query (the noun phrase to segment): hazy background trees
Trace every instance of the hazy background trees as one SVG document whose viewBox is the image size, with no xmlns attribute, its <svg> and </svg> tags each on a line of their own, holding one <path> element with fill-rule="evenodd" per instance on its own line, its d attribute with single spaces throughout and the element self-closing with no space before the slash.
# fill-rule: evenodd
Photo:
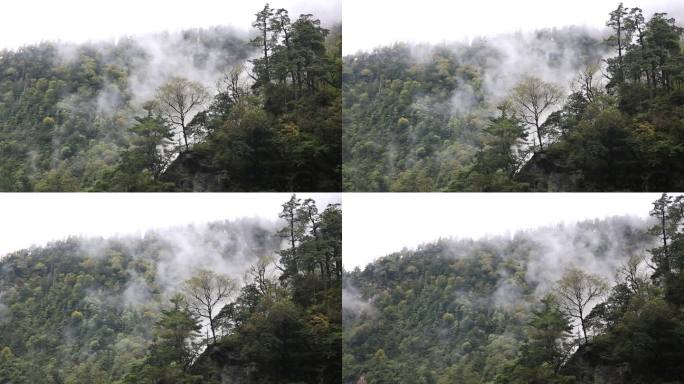
<svg viewBox="0 0 684 384">
<path fill-rule="evenodd" d="M 609 30 L 594 33 L 580 29 L 539 30 L 534 33 L 476 39 L 469 44 L 449 43 L 431 46 L 401 43 L 345 57 L 345 138 L 343 173 L 345 191 L 617 191 L 679 190 L 681 177 L 681 104 L 683 72 L 681 28 L 674 19 L 663 13 L 644 15 L 641 9 L 620 5 L 606 17 Z M 525 128 L 527 136 L 518 140 L 506 140 L 512 130 L 501 130 L 501 112 L 496 108 L 503 103 L 512 104 L 507 115 Z M 522 159 L 510 172 L 511 161 L 502 161 L 505 157 Z M 494 150 L 493 144 L 512 143 L 511 148 Z"/>
<path fill-rule="evenodd" d="M 282 262 L 290 247 L 281 250 L 277 227 L 286 223 L 274 225 L 247 221 L 220 222 L 177 228 L 170 232 L 153 231 L 141 236 L 87 239 L 71 238 L 7 255 L 0 262 L 0 371 L 2 379 L 17 383 L 220 383 L 226 380 L 263 383 L 298 382 L 338 383 L 341 373 L 341 207 L 332 204 L 320 212 L 315 201 L 292 196 L 296 222 L 300 229 L 293 253 L 298 270 Z M 212 270 L 203 269 L 208 263 Z"/>
<path fill-rule="evenodd" d="M 271 10 L 267 5 L 255 18 L 255 24 L 261 28 L 253 46 L 246 37 L 222 27 L 123 39 L 115 43 L 93 43 L 74 45 L 48 42 L 2 53 L 0 61 L 3 71 L 0 77 L 0 93 L 4 94 L 0 109 L 0 120 L 5 133 L 0 140 L 0 191 L 291 191 L 298 190 L 339 191 L 341 180 L 341 24 L 323 28 L 315 15 L 307 14 L 290 18 L 286 9 Z M 260 48 L 265 47 L 264 57 L 256 56 L 250 66 L 245 63 Z M 154 104 L 152 113 L 145 107 Z M 157 153 L 148 150 L 155 144 Z M 265 36 L 263 44 L 255 43 Z"/>
<path fill-rule="evenodd" d="M 370 383 L 384 382 L 449 383 L 515 383 L 676 382 L 682 374 L 682 355 L 684 320 L 681 316 L 683 277 L 679 264 L 682 234 L 681 197 L 664 195 L 653 204 L 653 220 L 638 222 L 623 218 L 595 220 L 571 226 L 555 226 L 503 237 L 474 240 L 440 240 L 387 255 L 366 266 L 344 273 L 344 381 Z M 663 243 L 662 227 L 666 229 L 667 244 Z"/>
</svg>

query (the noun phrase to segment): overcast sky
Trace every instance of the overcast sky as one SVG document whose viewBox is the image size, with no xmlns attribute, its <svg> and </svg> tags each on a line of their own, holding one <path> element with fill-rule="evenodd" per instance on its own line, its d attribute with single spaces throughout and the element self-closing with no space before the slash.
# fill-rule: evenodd
<svg viewBox="0 0 684 384">
<path fill-rule="evenodd" d="M 47 40 L 59 40 L 73 42 L 94 41 L 132 35 L 205 26 L 230 25 L 246 31 L 250 28 L 256 12 L 262 9 L 266 1 L 191 0 L 132 0 L 104 1 L 82 0 L 23 0 L 2 2 L 2 21 L 0 25 L 0 48 L 15 48 L 22 45 Z M 341 0 L 275 0 L 269 2 L 272 8 L 286 8 L 293 19 L 301 13 L 312 13 L 327 25 L 339 21 L 341 17 Z"/>
<path fill-rule="evenodd" d="M 343 196 L 344 211 L 343 258 L 345 269 L 350 270 L 357 266 L 363 267 L 376 258 L 400 250 L 404 247 L 412 248 L 424 243 L 434 241 L 441 237 L 468 238 L 480 238 L 487 235 L 512 234 L 519 229 L 532 229 L 551 224 L 570 223 L 587 219 L 602 218 L 618 215 L 631 215 L 646 218 L 654 202 L 661 194 L 629 193 L 566 194 L 562 193 L 505 193 L 501 194 L 487 193 L 476 194 L 462 193 L 392 193 L 360 194 L 348 193 Z"/>
<path fill-rule="evenodd" d="M 166 228 L 181 225 L 247 217 L 254 217 L 277 220 L 282 204 L 291 198 L 289 193 L 269 193 L 169 194 L 137 194 L 133 193 L 113 194 L 68 193 L 64 194 L 34 193 L 5 194 L 0 194 L 2 205 L 2 219 L 0 223 L 0 257 L 9 252 L 35 245 L 41 245 L 53 240 L 60 240 L 72 235 L 95 236 L 107 237 L 119 234 L 137 234 L 149 229 Z M 302 194 L 296 195 L 300 198 L 314 198 L 321 211 L 330 203 L 340 203 L 340 194 Z"/>
<path fill-rule="evenodd" d="M 385 0 L 345 0 L 343 9 L 344 29 L 344 39 L 343 48 L 344 54 L 351 54 L 361 50 L 369 50 L 380 45 L 388 45 L 398 41 L 439 43 L 446 41 L 461 41 L 472 37 L 558 26 L 573 25 L 583 25 L 600 28 L 604 28 L 609 12 L 617 8 L 618 0 L 576 0 L 570 1 L 548 0 L 429 0 L 407 1 Z M 649 15 L 656 11 L 664 11 L 682 14 L 683 6 L 672 0 L 630 1 L 625 0 L 625 7 L 639 6 Z"/>
</svg>

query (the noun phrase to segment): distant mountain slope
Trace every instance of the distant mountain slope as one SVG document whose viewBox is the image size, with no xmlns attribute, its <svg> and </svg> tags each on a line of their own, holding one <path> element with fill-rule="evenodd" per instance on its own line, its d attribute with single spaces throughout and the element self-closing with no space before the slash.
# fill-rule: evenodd
<svg viewBox="0 0 684 384">
<path fill-rule="evenodd" d="M 266 59 L 258 38 L 225 26 L 127 38 L 115 42 L 74 44 L 48 42 L 0 52 L 0 191 L 191 191 L 195 190 L 246 191 L 340 191 L 341 145 L 340 122 L 341 24 L 324 29 L 312 14 L 290 19 L 285 9 L 277 10 L 266 6 L 262 25 L 266 25 Z M 193 156 L 205 159 L 203 169 L 196 169 L 188 158 Z"/>
<path fill-rule="evenodd" d="M 248 384 L 294 382 L 338 383 L 341 372 L 341 208 L 332 204 L 319 212 L 313 200 L 301 200 L 292 195 L 281 215 L 293 215 L 292 233 L 284 222 L 245 219 L 148 232 L 144 235 L 109 239 L 95 238 L 73 238 L 11 253 L 0 259 L 0 383 L 25 384 L 41 383 L 102 384 L 223 383 L 236 381 Z"/>
<path fill-rule="evenodd" d="M 0 349 L 8 347 L 19 361 L 26 382 L 14 377 L 12 383 L 95 382 L 95 370 L 103 370 L 108 383 L 121 380 L 130 369 L 131 364 L 143 358 L 149 345 L 154 338 L 154 325 L 172 293 L 181 291 L 183 282 L 199 267 L 230 273 L 232 277 L 241 280 L 244 272 L 261 257 L 274 254 L 279 248 L 280 239 L 274 236 L 274 224 L 244 220 L 235 222 L 218 222 L 199 227 L 188 227 L 148 233 L 143 238 L 98 239 L 71 239 L 12 253 L 0 259 L 0 306 Z"/>
<path fill-rule="evenodd" d="M 247 37 L 227 28 L 215 28 L 206 30 L 191 30 L 176 34 L 162 34 L 137 38 L 122 39 L 115 44 L 109 43 L 74 45 L 51 43 L 23 47 L 15 51 L 3 51 L 0 55 L 0 91 L 3 96 L 0 106 L 0 127 L 2 131 L 0 159 L 0 190 L 64 190 L 93 188 L 106 170 L 114 168 L 120 160 L 121 152 L 135 135 L 128 129 L 135 123 L 134 116 L 142 113 L 141 104 L 152 99 L 156 89 L 170 76 L 183 76 L 206 83 L 214 83 L 234 65 L 249 58 L 252 54 Z"/>
<path fill-rule="evenodd" d="M 534 75 L 567 88 L 571 81 L 587 64 L 595 62 L 607 54 L 600 32 L 578 28 L 565 28 L 515 35 L 506 35 L 475 39 L 469 43 L 457 43 L 432 46 L 399 44 L 345 57 L 344 78 L 344 175 L 345 191 L 428 191 L 452 188 L 459 183 L 458 174 L 473 165 L 477 151 L 486 141 L 485 129 L 496 114 L 496 106 L 505 99 L 518 81 L 526 75 Z"/>
<path fill-rule="evenodd" d="M 610 219 L 590 221 L 517 233 L 511 238 L 497 237 L 478 240 L 443 240 L 383 257 L 363 268 L 347 273 L 344 277 L 343 305 L 344 343 L 344 383 L 391 383 L 483 383 L 502 382 L 504 375 L 519 357 L 528 336 L 528 326 L 540 299 L 550 292 L 566 271 L 574 267 L 599 275 L 609 281 L 614 281 L 616 271 L 631 255 L 642 254 L 654 245 L 655 239 L 646 233 L 648 222 L 631 218 L 614 217 Z"/>
<path fill-rule="evenodd" d="M 471 42 L 426 46 L 399 44 L 345 57 L 345 69 L 343 175 L 345 191 L 667 191 L 682 189 L 682 123 L 684 99 L 684 30 L 675 19 L 664 13 L 645 14 L 637 7 L 629 8 L 621 4 L 606 17 L 608 28 L 604 31 L 590 31 L 579 28 L 565 28 L 476 39 Z"/>
</svg>

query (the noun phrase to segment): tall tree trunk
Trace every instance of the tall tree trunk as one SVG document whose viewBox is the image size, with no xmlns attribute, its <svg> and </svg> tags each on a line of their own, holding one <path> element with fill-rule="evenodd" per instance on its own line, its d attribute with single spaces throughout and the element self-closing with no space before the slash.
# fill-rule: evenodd
<svg viewBox="0 0 684 384">
<path fill-rule="evenodd" d="M 214 326 L 214 322 L 212 317 L 210 315 L 209 319 L 211 332 L 212 334 L 213 342 L 216 343 L 216 338 Z"/>
<path fill-rule="evenodd" d="M 579 314 L 581 326 L 584 338 L 585 344 L 588 343 L 588 339 L 586 331 L 585 321 L 584 319 L 583 312 L 581 304 L 580 303 L 579 310 Z"/>
<path fill-rule="evenodd" d="M 663 266 L 664 272 L 667 276 L 670 272 L 669 252 L 667 244 L 666 220 L 666 207 L 663 207 L 661 214 L 662 239 L 663 241 Z"/>
<path fill-rule="evenodd" d="M 539 122 L 539 118 L 537 117 L 535 117 L 535 121 L 536 131 L 539 142 L 540 152 L 543 150 L 542 138 L 540 128 Z"/>
<path fill-rule="evenodd" d="M 186 128 L 184 124 L 180 127 L 182 127 L 182 132 L 184 140 L 184 142 L 186 150 L 187 152 L 189 149 L 188 140 L 186 130 Z"/>
</svg>

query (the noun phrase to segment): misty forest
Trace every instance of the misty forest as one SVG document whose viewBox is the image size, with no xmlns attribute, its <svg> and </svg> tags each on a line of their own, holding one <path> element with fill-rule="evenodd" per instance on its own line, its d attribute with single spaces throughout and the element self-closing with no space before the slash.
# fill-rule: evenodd
<svg viewBox="0 0 684 384">
<path fill-rule="evenodd" d="M 144 235 L 112 238 L 72 238 L 10 253 L 0 259 L 0 382 L 16 384 L 51 383 L 67 384 L 130 383 L 338 383 L 341 376 L 341 232 L 342 210 L 334 203 L 320 212 L 314 200 L 293 197 L 282 205 L 280 220 L 244 219 L 150 231 Z"/>
<path fill-rule="evenodd" d="M 581 27 L 567 27 L 480 38 L 467 42 L 436 45 L 397 44 L 344 57 L 343 82 L 343 188 L 348 191 L 652 191 L 679 190 L 683 189 L 684 79 L 683 29 L 665 13 L 646 15 L 638 8 L 629 8 L 620 4 L 607 18 L 605 32 Z"/>
<path fill-rule="evenodd" d="M 468 240 L 441 240 L 380 258 L 364 268 L 345 273 L 343 292 L 343 375 L 345 383 L 619 383 L 682 383 L 684 368 L 684 196 L 663 196 L 654 203 L 648 220 L 631 217 L 615 217 L 523 231 L 510 236 Z"/>
<path fill-rule="evenodd" d="M 341 23 L 327 29 L 310 13 L 291 19 L 286 9 L 273 9 L 268 4 L 255 17 L 252 35 L 226 27 L 217 27 L 118 39 L 118 42 L 77 44 L 48 42 L 0 52 L 0 190 L 9 191 L 339 191 L 341 187 Z"/>
</svg>

